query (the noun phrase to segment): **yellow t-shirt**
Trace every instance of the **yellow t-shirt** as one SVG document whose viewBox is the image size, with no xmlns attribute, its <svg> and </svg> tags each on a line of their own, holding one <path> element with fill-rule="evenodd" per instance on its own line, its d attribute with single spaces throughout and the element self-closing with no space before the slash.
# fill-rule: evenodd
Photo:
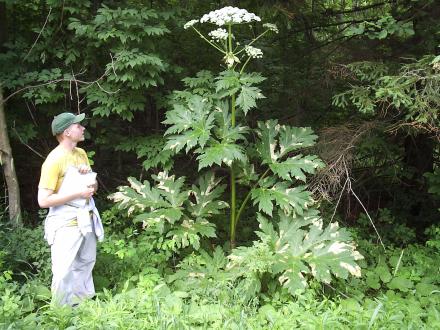
<svg viewBox="0 0 440 330">
<path fill-rule="evenodd" d="M 48 189 L 52 190 L 56 193 L 59 189 L 63 180 L 66 171 L 69 166 L 90 165 L 86 152 L 83 149 L 75 147 L 71 152 L 60 146 L 58 146 L 50 152 L 42 166 L 40 180 L 38 187 L 42 189 Z"/>
</svg>

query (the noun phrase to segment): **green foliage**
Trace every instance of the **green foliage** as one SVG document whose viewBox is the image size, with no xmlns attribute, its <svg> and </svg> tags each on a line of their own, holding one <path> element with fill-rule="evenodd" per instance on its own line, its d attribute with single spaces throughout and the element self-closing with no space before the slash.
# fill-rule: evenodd
<svg viewBox="0 0 440 330">
<path fill-rule="evenodd" d="M 155 237 L 143 232 L 139 233 L 136 231 L 126 230 L 121 233 L 111 233 L 99 247 L 98 251 L 99 255 L 94 271 L 94 279 L 96 290 L 100 291 L 103 289 L 115 289 L 120 290 L 124 285 L 132 287 L 147 278 L 153 282 L 160 278 L 161 269 L 171 256 L 171 254 L 158 249 Z"/>
<path fill-rule="evenodd" d="M 167 112 L 167 118 L 163 123 L 171 125 L 166 131 L 166 135 L 178 133 L 182 133 L 184 134 L 174 135 L 168 138 L 168 142 L 165 148 L 178 152 L 186 146 L 186 152 L 197 146 L 204 147 L 210 137 L 210 132 L 213 127 L 214 117 L 214 113 L 209 111 L 211 106 L 209 103 L 207 105 L 207 100 L 195 94 L 193 97 L 189 99 L 187 105 L 175 104 L 173 110 Z"/>
<path fill-rule="evenodd" d="M 267 78 L 262 77 L 259 73 L 254 72 L 248 73 L 239 73 L 234 70 L 227 70 L 220 73 L 216 79 L 217 80 L 215 84 L 216 90 L 220 97 L 231 96 L 237 94 L 236 105 L 242 110 L 245 117 L 250 109 L 257 108 L 256 100 L 264 98 L 264 96 L 259 88 L 253 85 L 259 84 Z"/>
<path fill-rule="evenodd" d="M 349 275 L 360 276 L 360 267 L 356 264 L 356 260 L 363 259 L 361 255 L 356 251 L 348 231 L 341 229 L 334 223 L 323 229 L 322 219 L 314 212 L 309 212 L 301 217 L 290 217 L 281 213 L 279 217 L 278 230 L 264 217 L 259 215 L 260 230 L 257 234 L 261 241 L 257 241 L 250 247 L 237 247 L 229 257 L 231 261 L 229 267 L 236 268 L 241 276 L 247 278 L 249 289 L 259 291 L 262 274 L 268 273 L 277 278 L 281 285 L 286 288 L 292 295 L 298 294 L 298 290 L 302 291 L 307 285 L 306 277 L 310 275 L 322 282 L 329 283 L 332 279 L 331 274 L 344 279 Z"/>
<path fill-rule="evenodd" d="M 67 306 L 59 307 L 49 304 L 50 291 L 38 281 L 29 281 L 25 284 L 13 281 L 14 273 L 4 270 L 0 276 L 0 326 L 4 328 L 23 329 L 83 327 L 90 329 L 99 329 L 103 327 L 115 327 L 129 329 L 155 329 L 162 327 L 206 327 L 214 329 L 242 328 L 246 329 L 283 328 L 314 328 L 325 325 L 339 330 L 354 326 L 362 328 L 388 328 L 399 327 L 434 328 L 440 325 L 440 312 L 439 281 L 437 277 L 438 255 L 432 249 L 422 246 L 410 246 L 403 252 L 399 249 L 390 249 L 384 254 L 382 248 L 365 241 L 360 241 L 366 260 L 361 260 L 365 276 L 333 284 L 350 298 L 329 295 L 310 280 L 310 273 L 303 278 L 311 284 L 301 295 L 286 299 L 281 290 L 276 290 L 269 295 L 267 291 L 276 286 L 277 278 L 269 285 L 263 276 L 258 276 L 262 286 L 260 295 L 253 295 L 249 283 L 251 274 L 264 266 L 270 268 L 272 259 L 256 258 L 253 252 L 245 262 L 251 267 L 245 275 L 242 268 L 233 266 L 234 259 L 227 257 L 220 247 L 209 253 L 201 249 L 180 261 L 175 272 L 168 268 L 165 278 L 160 272 L 160 267 L 164 265 L 164 252 L 156 253 L 155 240 L 144 233 L 138 234 L 134 232 L 116 233 L 111 229 L 100 250 L 95 276 L 99 288 L 102 280 L 99 275 L 106 276 L 109 281 L 118 281 L 106 285 L 107 289 L 114 284 L 118 291 L 102 290 L 96 299 L 84 302 L 74 309 Z M 278 247 L 290 266 L 289 252 L 302 249 L 299 244 L 290 245 L 293 235 L 311 243 L 328 235 L 345 231 L 334 227 L 317 230 L 313 236 L 304 227 L 283 232 L 275 231 L 266 219 L 265 229 L 261 228 L 259 235 L 266 236 L 267 248 L 259 251 L 274 251 Z M 325 254 L 317 255 L 317 251 L 326 252 L 312 244 L 309 252 L 302 255 L 305 268 L 314 257 L 324 258 Z M 113 221 L 111 215 L 104 212 L 105 221 Z M 294 226 L 300 219 L 288 219 Z M 331 269 L 334 259 L 330 258 L 327 264 Z M 289 248 L 282 249 L 283 243 L 289 244 Z M 275 261 L 281 264 L 284 258 Z M 381 286 L 376 289 L 376 281 Z M 41 234 L 38 228 L 35 233 Z"/>
<path fill-rule="evenodd" d="M 198 254 L 192 254 L 183 259 L 179 264 L 175 272 L 167 277 L 167 281 L 172 284 L 175 289 L 179 291 L 184 291 L 189 293 L 193 300 L 202 302 L 208 300 L 213 301 L 222 301 L 235 296 L 238 301 L 243 302 L 247 297 L 246 292 L 238 293 L 240 292 L 234 282 L 234 273 L 229 271 L 226 267 L 229 262 L 223 250 L 217 246 L 211 255 L 202 249 L 200 249 Z"/>
<path fill-rule="evenodd" d="M 427 246 L 435 249 L 438 251 L 440 251 L 440 227 L 436 225 L 432 225 L 432 226 L 426 229 L 424 233 L 428 235 L 428 239 L 426 243 Z"/>
<path fill-rule="evenodd" d="M 148 181 L 140 182 L 133 178 L 129 179 L 131 187 L 120 187 L 118 192 L 111 196 L 120 209 L 127 210 L 129 215 L 134 214 L 134 222 L 141 222 L 143 227 L 147 232 L 156 234 L 162 249 L 175 251 L 190 246 L 196 249 L 200 248 L 200 239 L 204 237 L 215 237 L 214 225 L 207 220 L 218 213 L 227 206 L 225 202 L 218 200 L 226 186 L 220 184 L 220 180 L 215 178 L 213 174 L 208 172 L 198 180 L 198 184 L 186 189 L 184 185 L 184 177 L 176 179 L 174 175 L 170 177 L 166 172 L 162 172 L 151 177 L 158 183 L 152 187 Z"/>
<path fill-rule="evenodd" d="M 440 168 L 436 168 L 433 172 L 434 173 L 425 173 L 425 175 L 424 175 L 428 180 L 429 188 L 428 192 L 433 194 L 436 196 L 440 196 Z"/>
<path fill-rule="evenodd" d="M 426 305 L 432 302 L 436 295 L 440 287 L 440 283 L 436 275 L 438 266 L 438 255 L 433 248 L 427 248 L 420 245 L 410 245 L 405 249 L 401 249 L 390 247 L 385 251 L 379 246 L 375 246 L 365 241 L 360 241 L 363 252 L 366 262 L 362 266 L 365 276 L 361 279 L 357 279 L 349 280 L 350 285 L 343 290 L 348 294 L 354 294 L 361 298 L 369 294 L 374 294 L 382 290 L 387 292 L 387 295 L 406 297 L 416 296 L 422 305 Z"/>
<path fill-rule="evenodd" d="M 173 165 L 173 161 L 171 157 L 173 153 L 170 150 L 164 149 L 166 141 L 162 136 L 152 135 L 148 136 L 124 138 L 121 138 L 121 142 L 115 147 L 115 150 L 119 150 L 127 152 L 134 151 L 139 159 L 143 160 L 142 164 L 145 170 L 158 169 L 170 170 Z"/>
<path fill-rule="evenodd" d="M 3 255 L 0 255 L 0 266 L 2 263 L 2 258 L 7 265 L 8 269 L 12 270 L 14 274 L 29 277 L 37 276 L 43 283 L 49 283 L 51 274 L 50 255 L 50 249 L 43 238 L 43 230 L 42 226 L 35 229 L 27 228 L 23 228 L 19 231 L 1 224 L 0 229 L 0 244 L 3 250 Z"/>
<path fill-rule="evenodd" d="M 278 277 L 293 295 L 296 289 L 306 287 L 301 280 L 309 272 L 319 281 L 330 282 L 330 273 L 345 279 L 349 273 L 359 276 L 359 268 L 354 261 L 361 257 L 348 242 L 349 237 L 343 230 L 337 231 L 337 224 L 332 224 L 325 230 L 315 223 L 320 221 L 308 208 L 314 203 L 305 185 L 297 186 L 298 182 L 306 183 L 306 174 L 313 174 L 324 165 L 316 156 L 298 154 L 315 144 L 317 137 L 310 128 L 297 128 L 279 124 L 276 120 L 258 123 L 257 141 L 251 141 L 251 130 L 245 120 L 250 110 L 256 107 L 256 100 L 263 98 L 261 91 L 256 85 L 265 80 L 259 73 L 244 73 L 245 65 L 262 50 L 250 46 L 268 30 L 243 47 L 235 41 L 237 48 L 232 48 L 232 23 L 229 27 L 228 37 L 229 43 L 218 47 L 199 33 L 210 45 L 222 52 L 228 69 L 215 76 L 210 71 L 201 71 L 193 78 L 184 78 L 187 89 L 175 93 L 170 98 L 170 108 L 163 123 L 169 125 L 165 134 L 168 140 L 165 149 L 177 153 L 183 150 L 188 154 L 191 150 L 197 156 L 198 170 L 208 168 L 207 172 L 199 177 L 198 186 L 193 185 L 191 189 L 185 187 L 183 177 L 178 178 L 165 172 L 151 177 L 158 183 L 152 187 L 148 181 L 140 182 L 133 178 L 129 179 L 131 187 L 122 187 L 110 197 L 137 222 L 142 224 L 143 229 L 151 236 L 156 235 L 158 248 L 175 252 L 188 246 L 198 251 L 201 238 L 216 238 L 214 226 L 210 221 L 213 215 L 221 215 L 228 204 L 222 200 L 226 185 L 218 185 L 221 180 L 214 177 L 214 167 L 226 166 L 230 173 L 230 224 L 231 246 L 235 245 L 235 231 L 241 214 L 249 199 L 262 211 L 271 216 L 275 208 L 281 219 L 279 236 L 270 234 L 275 231 L 261 215 L 257 216 L 263 231 L 258 233 L 262 241 L 254 244 L 258 247 L 272 246 L 277 239 L 286 240 L 279 249 L 304 248 L 296 256 L 294 251 L 283 255 L 278 250 L 268 251 L 268 256 L 259 253 L 258 248 L 238 248 L 230 258 L 234 260 L 249 259 L 238 255 L 249 253 L 252 261 L 263 264 L 257 271 Z M 240 207 L 237 207 L 236 179 L 255 170 L 254 181 Z M 258 278 L 247 263 L 236 262 L 234 266 L 241 277 L 247 274 L 255 280 L 248 285 L 252 287 L 247 293 L 259 292 Z M 308 267 L 301 263 L 290 268 L 282 264 L 314 251 Z M 240 63 L 237 56 L 243 51 L 246 60 L 239 70 L 235 62 Z M 283 236 L 286 229 L 292 235 L 296 230 L 301 237 Z M 255 148 L 258 153 L 247 152 Z M 287 221 L 297 216 L 296 221 Z"/>
<path fill-rule="evenodd" d="M 362 36 L 366 35 L 370 39 L 377 39 L 381 40 L 391 36 L 395 36 L 401 38 L 408 38 L 414 35 L 413 21 L 406 22 L 402 21 L 398 21 L 393 17 L 389 15 L 386 15 L 374 22 L 365 21 L 356 25 L 349 27 L 343 34 L 348 37 L 358 36 Z"/>
<path fill-rule="evenodd" d="M 301 186 L 292 188 L 290 182 L 276 182 L 272 179 L 266 178 L 260 182 L 260 186 L 251 190 L 251 195 L 255 205 L 258 205 L 258 209 L 271 216 L 274 208 L 274 204 L 287 214 L 298 214 L 302 215 L 304 212 L 312 202 L 311 196 L 310 192 L 306 191 L 304 186 Z"/>
<path fill-rule="evenodd" d="M 104 5 L 93 19 L 87 22 L 79 18 L 70 18 L 68 29 L 74 32 L 76 40 L 80 40 L 87 43 L 87 49 L 91 46 L 98 48 L 107 48 L 111 55 L 111 60 L 104 65 L 107 74 L 102 82 L 87 87 L 82 90 L 86 95 L 87 103 L 93 105 L 93 111 L 96 115 L 105 116 L 115 113 L 124 119 L 133 120 L 133 111 L 139 111 L 144 109 L 146 101 L 145 95 L 142 91 L 147 88 L 156 87 L 163 83 L 162 74 L 168 70 L 168 65 L 158 53 L 153 41 L 156 37 L 161 37 L 170 31 L 163 25 L 168 16 L 153 9 L 141 8 L 123 8 L 112 9 Z"/>
<path fill-rule="evenodd" d="M 416 241 L 416 231 L 407 225 L 405 219 L 396 219 L 389 209 L 380 209 L 376 217 L 373 216 L 373 221 L 381 236 L 381 238 L 386 244 L 390 243 L 395 246 L 405 246 Z M 376 234 L 369 218 L 367 215 L 362 213 L 357 221 L 357 227 L 358 237 L 364 239 L 374 241 L 376 238 Z"/>
<path fill-rule="evenodd" d="M 285 180 L 297 180 L 306 181 L 305 173 L 313 174 L 317 168 L 323 167 L 323 163 L 315 156 L 306 156 L 298 155 L 283 161 L 291 152 L 307 148 L 315 144 L 317 137 L 310 128 L 303 128 L 291 127 L 283 125 L 279 125 L 276 120 L 271 120 L 264 123 L 260 122 L 258 124 L 259 129 L 257 133 L 259 137 L 259 142 L 257 142 L 257 149 L 262 159 L 262 163 L 269 165 L 269 167 L 276 175 Z"/>
<path fill-rule="evenodd" d="M 388 68 L 384 68 L 382 64 L 363 62 L 350 64 L 348 67 L 358 80 L 349 90 L 333 97 L 333 104 L 340 107 L 346 107 L 352 104 L 359 111 L 363 113 L 370 114 L 376 113 L 391 106 L 398 111 L 403 111 L 405 121 L 412 122 L 416 122 L 427 131 L 433 131 L 433 128 L 438 126 L 438 107 L 440 100 L 438 93 L 439 86 L 438 69 L 433 55 L 428 55 L 416 60 L 411 60 L 410 63 L 401 65 L 397 72 L 393 72 Z"/>
<path fill-rule="evenodd" d="M 168 135 L 168 142 L 165 148 L 178 152 L 184 148 L 187 154 L 192 148 L 197 155 L 198 153 L 199 169 L 200 170 L 206 167 L 210 167 L 214 164 L 220 165 L 225 164 L 229 166 L 235 161 L 246 161 L 246 156 L 242 146 L 238 144 L 241 141 L 245 141 L 245 133 L 249 130 L 245 127 L 238 125 L 234 127 L 231 124 L 231 118 L 225 102 L 219 100 L 219 96 L 213 91 L 213 82 L 211 73 L 201 71 L 198 73 L 198 77 L 185 80 L 187 85 L 195 88 L 180 92 L 175 92 L 174 96 L 171 101 L 174 108 L 166 113 L 167 118 L 163 123 L 171 125 L 164 134 Z M 197 94 L 203 91 L 203 97 Z M 207 87 L 202 89 L 200 87 L 202 84 Z"/>
</svg>

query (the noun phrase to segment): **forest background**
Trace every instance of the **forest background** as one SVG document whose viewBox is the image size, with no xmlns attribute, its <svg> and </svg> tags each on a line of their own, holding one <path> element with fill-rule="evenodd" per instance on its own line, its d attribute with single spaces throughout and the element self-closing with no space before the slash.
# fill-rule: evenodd
<svg viewBox="0 0 440 330">
<path fill-rule="evenodd" d="M 439 122 L 440 90 L 440 4 L 435 0 L 345 1 L 111 1 L 55 0 L 23 1 L 1 0 L 0 5 L 0 161 L 3 171 L 0 196 L 0 326 L 7 328 L 183 328 L 187 327 L 250 328 L 344 328 L 355 325 L 360 328 L 401 327 L 440 328 Z M 99 299 L 81 304 L 76 310 L 49 305 L 50 260 L 48 248 L 43 240 L 42 227 L 45 212 L 38 207 L 36 195 L 41 163 L 56 143 L 48 127 L 54 115 L 64 111 L 87 113 L 87 139 L 83 144 L 100 179 L 97 202 L 107 229 L 107 239 L 100 247 L 95 276 Z M 224 6 L 242 7 L 262 19 L 234 26 L 234 38 L 216 40 L 207 34 L 217 26 L 197 23 L 184 29 L 185 23 Z M 241 47 L 251 44 L 262 51 L 262 56 L 247 48 L 234 57 Z M 225 46 L 223 55 L 210 45 Z M 205 41 L 192 27 L 207 37 Z"/>
</svg>

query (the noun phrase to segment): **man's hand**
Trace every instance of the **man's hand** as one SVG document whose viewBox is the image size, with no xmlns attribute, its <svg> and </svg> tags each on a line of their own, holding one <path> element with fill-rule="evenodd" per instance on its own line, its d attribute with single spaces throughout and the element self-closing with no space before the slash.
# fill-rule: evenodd
<svg viewBox="0 0 440 330">
<path fill-rule="evenodd" d="M 79 193 L 79 197 L 82 198 L 86 199 L 92 197 L 95 191 L 96 190 L 92 187 L 90 186 L 88 187 L 84 190 Z"/>
<path fill-rule="evenodd" d="M 78 170 L 81 174 L 85 174 L 91 172 L 91 168 L 87 165 L 80 165 L 78 166 Z"/>
<path fill-rule="evenodd" d="M 93 184 L 89 185 L 88 184 L 88 188 L 92 188 L 93 189 L 93 193 L 96 193 L 98 189 L 98 183 L 96 180 Z"/>
</svg>

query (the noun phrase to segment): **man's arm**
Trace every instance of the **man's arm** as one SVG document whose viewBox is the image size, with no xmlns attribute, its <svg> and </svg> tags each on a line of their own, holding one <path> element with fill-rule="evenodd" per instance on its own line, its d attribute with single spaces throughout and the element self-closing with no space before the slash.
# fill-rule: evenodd
<svg viewBox="0 0 440 330">
<path fill-rule="evenodd" d="M 60 195 L 49 189 L 40 188 L 38 191 L 38 203 L 41 208 L 47 208 L 62 205 L 73 200 L 80 198 L 90 198 L 94 192 L 94 188 L 87 187 L 85 190 L 74 193 L 67 195 Z"/>
</svg>

